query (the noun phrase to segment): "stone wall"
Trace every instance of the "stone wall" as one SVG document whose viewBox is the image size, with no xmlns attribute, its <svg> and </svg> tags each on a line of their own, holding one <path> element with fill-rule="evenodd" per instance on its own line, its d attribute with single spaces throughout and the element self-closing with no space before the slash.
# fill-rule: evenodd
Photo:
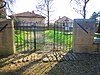
<svg viewBox="0 0 100 75">
<path fill-rule="evenodd" d="M 4 25 L 8 24 L 6 28 L 0 32 L 0 55 L 9 55 L 15 53 L 14 39 L 14 27 L 13 22 L 9 20 L 8 21 L 6 20 L 2 20 L 4 21 L 0 21 L 0 30 Z"/>
<path fill-rule="evenodd" d="M 97 48 L 97 47 L 98 46 L 93 44 L 94 40 L 93 41 L 94 37 L 94 33 L 96 32 L 95 21 L 94 19 L 75 19 L 74 21 L 73 34 L 73 50 L 74 52 L 83 53 L 88 53 L 95 52 Z"/>
</svg>

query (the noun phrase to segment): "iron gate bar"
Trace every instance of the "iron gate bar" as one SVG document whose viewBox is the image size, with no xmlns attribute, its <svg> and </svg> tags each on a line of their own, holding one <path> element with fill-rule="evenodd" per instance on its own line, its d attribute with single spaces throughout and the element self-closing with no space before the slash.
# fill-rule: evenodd
<svg viewBox="0 0 100 75">
<path fill-rule="evenodd" d="M 46 27 L 44 23 L 44 38 L 43 41 L 44 39 L 43 43 L 45 47 L 45 35 Z"/>
<path fill-rule="evenodd" d="M 21 50 L 22 52 L 22 47 L 21 36 L 22 35 L 20 34 L 20 38 Z M 20 32 L 21 34 L 21 27 L 20 28 Z"/>
<path fill-rule="evenodd" d="M 63 44 L 62 42 L 63 47 L 62 45 L 63 48 L 62 48 L 64 51 L 64 39 L 65 41 L 64 37 L 66 36 L 63 36 L 62 39 Z M 63 22 L 62 25 L 63 23 L 62 31 L 62 35 L 64 35 L 64 28 L 65 26 Z"/>
<path fill-rule="evenodd" d="M 56 35 L 58 36 L 56 37 L 58 37 L 59 31 L 58 33 L 59 29 L 58 24 L 56 29 L 57 29 Z M 57 43 L 56 46 L 57 44 L 56 48 L 58 51 L 58 38 L 57 38 L 56 39 Z"/>
<path fill-rule="evenodd" d="M 54 25 L 54 44 L 53 49 L 55 49 L 55 22 Z"/>
<path fill-rule="evenodd" d="M 65 36 L 66 34 L 65 38 L 66 38 L 65 42 L 66 44 L 65 48 L 67 51 L 67 37 L 66 32 L 67 32 L 65 27 Z"/>
<path fill-rule="evenodd" d="M 19 39 L 20 39 L 19 43 L 17 39 L 16 41 L 16 44 L 17 46 L 21 51 L 26 50 L 32 50 L 32 49 L 36 51 L 37 50 L 41 50 L 42 47 L 44 51 L 45 50 L 51 50 L 52 47 L 52 50 L 59 50 L 57 49 L 61 50 L 65 50 L 68 49 L 70 44 L 68 43 L 71 43 L 67 40 L 72 38 L 71 37 L 71 36 L 67 34 L 71 34 L 70 30 L 69 32 L 65 30 L 65 26 L 61 27 L 63 26 L 60 26 L 64 24 L 60 23 L 56 24 L 54 22 L 54 27 L 50 27 L 49 30 L 45 27 L 38 26 L 37 28 L 37 23 L 29 22 L 31 23 L 27 22 L 21 22 L 19 23 L 16 25 L 15 24 L 15 29 L 18 30 L 19 36 L 21 36 L 22 36 L 24 40 L 22 41 L 21 42 L 21 37 Z M 50 29 L 52 36 L 53 34 L 52 39 L 54 41 L 50 42 L 52 41 L 49 42 L 46 42 L 48 39 L 51 40 L 48 36 L 49 33 L 46 34 L 45 32 L 46 30 L 49 31 Z M 39 37 L 42 36 L 42 38 Z M 39 30 L 42 29 L 41 31 Z M 42 40 L 37 40 L 40 39 Z M 16 38 L 18 39 L 18 37 Z M 23 36 L 24 35 L 26 36 Z"/>
<path fill-rule="evenodd" d="M 34 25 L 34 48 L 35 52 L 37 47 L 36 46 L 36 22 Z"/>
<path fill-rule="evenodd" d="M 30 50 L 31 48 L 31 43 L 32 45 L 31 40 L 31 36 L 32 34 L 31 33 L 32 31 L 30 31 Z M 32 23 L 29 24 L 32 25 Z M 30 29 L 31 30 L 31 26 Z"/>
<path fill-rule="evenodd" d="M 64 43 L 65 39 L 65 23 L 63 23 L 64 25 L 63 32 L 64 30 L 63 35 L 64 35 L 63 40 L 64 38 L 63 43 L 63 49 L 64 51 L 65 41 Z"/>
<path fill-rule="evenodd" d="M 60 50 L 61 48 L 61 44 L 62 46 L 61 42 L 62 34 L 62 30 L 60 28 L 60 33 L 61 31 L 60 36 Z M 61 23 L 60 26 L 61 28 Z"/>
<path fill-rule="evenodd" d="M 59 26 L 60 26 L 59 31 L 60 31 L 60 50 L 62 45 L 62 26 L 61 26 L 63 24 L 59 23 Z M 61 28 L 61 29 L 60 29 Z"/>
<path fill-rule="evenodd" d="M 29 35 L 27 30 L 27 51 L 29 47 L 29 37 L 28 39 Z M 26 23 L 27 25 L 29 24 L 27 23 Z M 29 30 L 29 27 L 28 28 Z"/>
<path fill-rule="evenodd" d="M 26 38 L 25 35 L 26 35 L 24 31 L 25 27 L 23 27 L 24 38 L 23 36 L 24 40 L 24 51 L 26 49 L 25 46 L 26 45 L 25 42 L 26 41 L 25 38 Z M 25 21 L 23 25 L 24 26 L 25 25 Z"/>
</svg>

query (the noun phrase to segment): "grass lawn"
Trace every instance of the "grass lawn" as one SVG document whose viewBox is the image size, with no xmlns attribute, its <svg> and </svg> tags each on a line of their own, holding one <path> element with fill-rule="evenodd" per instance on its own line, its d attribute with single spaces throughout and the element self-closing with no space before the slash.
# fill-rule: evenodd
<svg viewBox="0 0 100 75">
<path fill-rule="evenodd" d="M 60 47 L 66 47 L 71 48 L 72 46 L 72 33 L 68 33 L 66 34 L 65 32 L 57 31 L 54 32 L 54 30 L 48 30 L 44 31 L 36 31 L 36 40 L 35 38 L 36 42 L 36 46 L 38 50 L 48 50 L 54 46 L 55 43 L 55 46 L 62 48 Z M 15 41 L 17 49 L 18 50 L 20 51 L 21 49 L 24 50 L 33 49 L 34 47 L 34 32 L 26 31 L 15 30 Z"/>
</svg>

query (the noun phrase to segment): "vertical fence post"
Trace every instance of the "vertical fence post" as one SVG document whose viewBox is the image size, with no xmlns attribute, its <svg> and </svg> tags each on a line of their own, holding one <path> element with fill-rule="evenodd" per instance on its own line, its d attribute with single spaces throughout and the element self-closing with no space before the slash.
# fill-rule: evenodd
<svg viewBox="0 0 100 75">
<path fill-rule="evenodd" d="M 62 33 L 64 36 L 62 39 L 64 40 L 62 41 L 63 43 L 62 42 L 63 46 L 63 50 L 64 50 L 64 46 L 65 36 L 65 24 L 66 26 L 65 22 L 63 22 L 63 26 L 64 26 L 62 29 Z"/>
<path fill-rule="evenodd" d="M 34 23 L 34 50 L 36 50 L 36 23 Z"/>
<path fill-rule="evenodd" d="M 55 49 L 55 22 L 54 25 L 54 42 L 53 49 Z"/>
</svg>

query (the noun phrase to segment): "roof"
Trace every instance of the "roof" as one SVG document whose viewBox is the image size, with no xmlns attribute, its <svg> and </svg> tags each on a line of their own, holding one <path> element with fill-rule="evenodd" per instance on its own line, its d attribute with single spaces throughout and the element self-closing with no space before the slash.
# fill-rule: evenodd
<svg viewBox="0 0 100 75">
<path fill-rule="evenodd" d="M 35 14 L 33 10 L 32 12 L 26 11 L 28 12 L 24 12 L 11 15 L 8 17 L 15 17 L 13 16 L 18 17 L 23 17 L 36 18 L 45 18 L 47 17 L 37 14 Z"/>
<path fill-rule="evenodd" d="M 73 21 L 71 19 L 65 16 L 61 18 L 60 18 L 54 22 L 56 23 L 59 22 L 57 23 L 61 23 L 65 21 Z"/>
</svg>

